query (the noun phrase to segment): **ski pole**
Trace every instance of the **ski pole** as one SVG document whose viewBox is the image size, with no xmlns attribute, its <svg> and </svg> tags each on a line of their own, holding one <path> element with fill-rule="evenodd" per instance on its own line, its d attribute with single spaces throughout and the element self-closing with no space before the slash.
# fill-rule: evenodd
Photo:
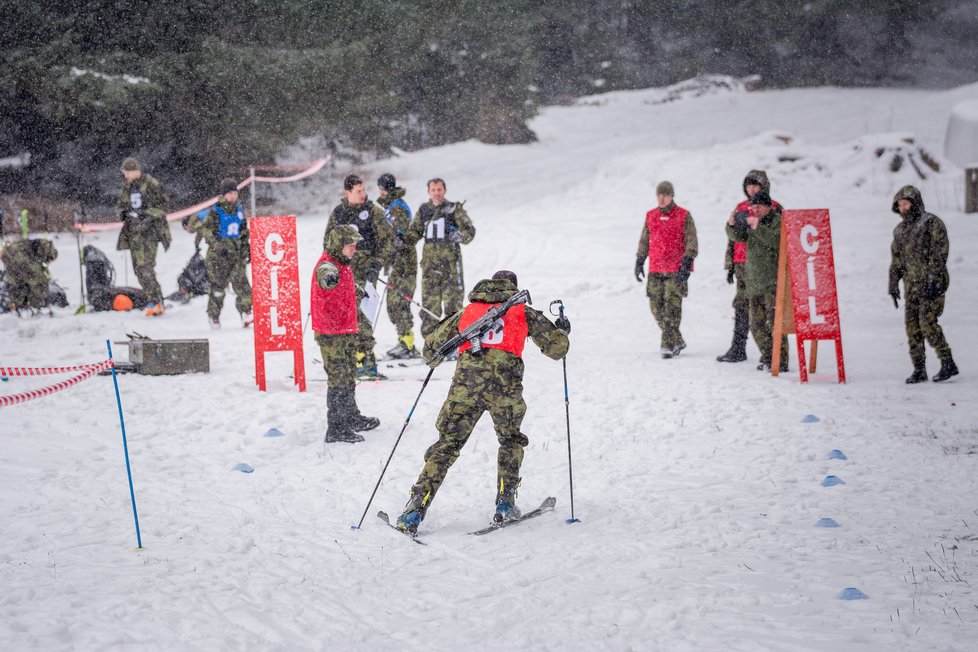
<svg viewBox="0 0 978 652">
<path fill-rule="evenodd" d="M 429 371 L 417 396 L 409 412 L 387 460 L 379 477 L 358 524 L 350 527 L 355 531 L 360 529 L 377 491 L 402 437 L 408 426 L 420 399 L 434 371 L 434 366 Z"/>
<path fill-rule="evenodd" d="M 441 321 L 442 317 L 436 315 L 416 301 L 409 295 L 400 291 L 389 282 L 382 278 L 378 278 L 378 281 L 407 301 L 418 307 L 422 311 L 426 313 L 434 319 Z"/>
<path fill-rule="evenodd" d="M 567 374 L 567 364 L 566 355 L 562 358 L 563 366 L 563 375 L 567 436 L 568 454 L 568 463 L 570 495 L 571 517 L 565 520 L 566 523 L 571 524 L 581 521 L 575 517 L 574 505 L 573 478 L 570 429 L 569 408 L 569 398 Z M 554 304 L 558 304 L 559 308 L 559 317 L 564 318 L 564 306 L 562 300 L 558 299 L 551 302 L 550 307 L 551 315 L 555 314 L 552 309 Z"/>
<path fill-rule="evenodd" d="M 372 324 L 375 329 L 380 316 L 382 307 L 388 288 L 389 287 L 385 284 L 383 289 L 380 295 Z"/>
</svg>

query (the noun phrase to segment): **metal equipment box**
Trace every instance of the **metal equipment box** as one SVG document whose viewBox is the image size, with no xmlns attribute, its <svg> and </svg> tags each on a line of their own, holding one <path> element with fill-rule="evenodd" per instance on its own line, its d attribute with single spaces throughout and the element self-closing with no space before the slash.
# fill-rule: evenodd
<svg viewBox="0 0 978 652">
<path fill-rule="evenodd" d="M 129 342 L 129 361 L 135 365 L 137 373 L 148 375 L 174 375 L 188 373 L 209 373 L 209 341 L 205 339 L 174 340 L 135 339 Z"/>
</svg>

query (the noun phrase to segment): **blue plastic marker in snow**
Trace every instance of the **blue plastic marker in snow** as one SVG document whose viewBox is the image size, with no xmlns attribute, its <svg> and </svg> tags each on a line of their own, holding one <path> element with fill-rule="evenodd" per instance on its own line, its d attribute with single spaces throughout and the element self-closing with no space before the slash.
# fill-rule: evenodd
<svg viewBox="0 0 978 652">
<path fill-rule="evenodd" d="M 836 597 L 836 599 L 848 601 L 853 600 L 868 600 L 869 596 L 858 589 L 854 587 L 849 587 L 842 590 Z"/>
<path fill-rule="evenodd" d="M 847 456 L 839 449 L 834 449 L 827 454 L 826 459 L 831 459 L 848 460 Z"/>
<path fill-rule="evenodd" d="M 273 427 L 264 433 L 264 437 L 280 437 L 284 434 L 279 429 Z"/>
<path fill-rule="evenodd" d="M 816 423 L 821 420 L 816 416 L 810 414 L 803 417 L 802 423 Z"/>
<path fill-rule="evenodd" d="M 235 465 L 232 470 L 239 471 L 245 473 L 252 473 L 254 470 L 254 468 L 246 463 L 240 463 Z"/>
<path fill-rule="evenodd" d="M 836 528 L 840 527 L 836 521 L 831 518 L 823 517 L 816 522 L 813 526 L 819 528 Z"/>
<path fill-rule="evenodd" d="M 844 484 L 846 483 L 840 478 L 834 475 L 827 475 L 820 484 L 824 487 L 829 487 Z"/>
</svg>

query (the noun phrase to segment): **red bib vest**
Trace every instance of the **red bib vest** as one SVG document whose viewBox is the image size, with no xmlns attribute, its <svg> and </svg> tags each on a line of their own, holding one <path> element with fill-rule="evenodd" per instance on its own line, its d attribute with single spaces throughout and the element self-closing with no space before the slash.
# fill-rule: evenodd
<svg viewBox="0 0 978 652">
<path fill-rule="evenodd" d="M 503 317 L 501 326 L 498 321 L 494 327 L 484 334 L 481 340 L 482 348 L 498 348 L 522 358 L 522 354 L 528 334 L 528 327 L 524 305 L 518 305 L 510 308 Z M 460 333 L 488 312 L 489 309 L 500 304 L 480 303 L 475 302 L 469 304 L 465 309 L 460 319 L 458 329 Z M 459 353 L 471 349 L 471 343 L 465 342 L 458 349 Z"/>
<path fill-rule="evenodd" d="M 744 263 L 747 259 L 747 242 L 734 242 L 734 246 L 733 263 Z M 753 216 L 754 213 L 748 200 L 744 200 L 737 205 L 734 210 L 735 213 L 746 210 Z M 780 204 L 772 200 L 772 208 L 781 208 Z"/>
<path fill-rule="evenodd" d="M 335 260 L 324 251 L 313 271 L 311 294 L 311 309 L 313 330 L 317 333 L 328 335 L 353 334 L 358 333 L 357 314 L 357 304 L 355 284 L 351 267 Z M 331 262 L 339 268 L 340 280 L 335 288 L 327 290 L 322 289 L 317 282 L 315 269 L 323 262 Z"/>
<path fill-rule="evenodd" d="M 684 228 L 688 211 L 675 204 L 673 208 L 668 214 L 660 212 L 659 208 L 654 208 L 647 213 L 646 222 L 649 234 L 648 273 L 675 273 L 679 271 L 685 249 L 684 242 Z"/>
</svg>

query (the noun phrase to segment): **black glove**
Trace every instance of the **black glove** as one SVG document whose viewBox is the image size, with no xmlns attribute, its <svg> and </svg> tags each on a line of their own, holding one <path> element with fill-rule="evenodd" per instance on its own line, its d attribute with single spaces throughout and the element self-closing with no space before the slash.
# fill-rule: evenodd
<svg viewBox="0 0 978 652">
<path fill-rule="evenodd" d="M 726 278 L 728 284 L 733 284 L 734 282 L 735 276 L 734 269 L 732 267 L 728 270 Z"/>
<path fill-rule="evenodd" d="M 901 297 L 900 291 L 898 287 L 896 288 L 891 288 L 888 294 L 892 298 L 895 308 L 898 309 L 899 307 L 899 301 Z"/>
<path fill-rule="evenodd" d="M 403 240 L 404 230 L 398 229 L 395 234 L 394 239 L 394 246 L 396 250 L 401 250 L 407 247 L 407 243 Z"/>
<path fill-rule="evenodd" d="M 381 266 L 375 263 L 369 266 L 366 272 L 365 277 L 368 282 L 375 285 L 379 278 L 379 275 L 381 270 Z"/>
<path fill-rule="evenodd" d="M 642 282 L 644 275 L 644 265 L 645 257 L 637 257 L 635 265 L 635 277 L 638 282 Z"/>
<path fill-rule="evenodd" d="M 684 256 L 681 263 L 679 271 L 677 273 L 677 280 L 681 283 L 685 283 L 688 279 L 690 275 L 693 264 L 693 259 L 689 256 Z"/>
<path fill-rule="evenodd" d="M 734 215 L 734 219 L 733 228 L 740 230 L 744 230 L 748 229 L 747 216 L 748 218 L 748 211 L 743 210 L 741 211 L 737 211 Z"/>
<path fill-rule="evenodd" d="M 566 334 L 568 334 L 571 330 L 571 325 L 569 320 L 564 316 L 560 316 L 555 322 L 555 326 Z"/>
</svg>

